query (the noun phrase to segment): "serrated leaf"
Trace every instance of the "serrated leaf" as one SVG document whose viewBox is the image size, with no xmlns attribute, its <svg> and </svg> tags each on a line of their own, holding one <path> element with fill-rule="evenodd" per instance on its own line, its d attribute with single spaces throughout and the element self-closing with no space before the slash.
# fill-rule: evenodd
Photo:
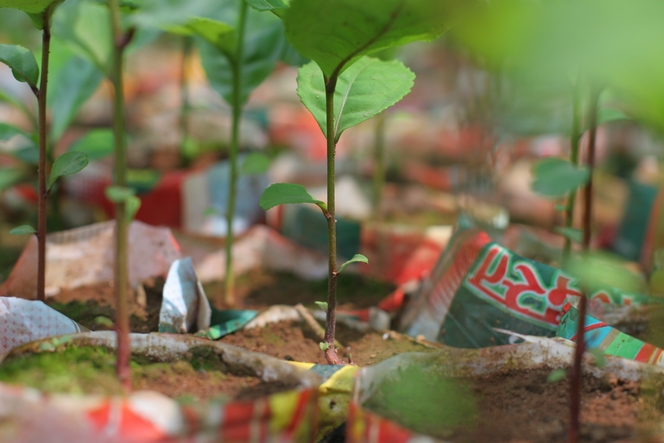
<svg viewBox="0 0 664 443">
<path fill-rule="evenodd" d="M 124 202 L 128 200 L 133 196 L 135 196 L 136 191 L 131 188 L 117 186 L 113 185 L 114 186 L 108 186 L 105 190 L 105 196 L 112 202 L 117 203 Z"/>
<path fill-rule="evenodd" d="M 103 78 L 103 72 L 91 62 L 79 56 L 72 56 L 56 74 L 49 79 L 49 102 L 52 116 L 52 120 L 50 132 L 52 140 L 59 140 L 65 130 L 76 116 L 84 103 L 88 100 L 97 89 Z"/>
<path fill-rule="evenodd" d="M 0 141 L 4 141 L 8 140 L 17 135 L 21 135 L 25 137 L 30 137 L 24 131 L 17 127 L 13 125 L 5 123 L 0 123 Z"/>
<path fill-rule="evenodd" d="M 50 189 L 58 178 L 64 176 L 74 174 L 82 170 L 88 163 L 88 158 L 86 154 L 78 151 L 68 151 L 57 158 L 52 166 L 49 178 L 48 189 Z"/>
<path fill-rule="evenodd" d="M 583 233 L 580 229 L 563 227 L 555 227 L 554 230 L 555 232 L 560 234 L 574 242 L 581 243 L 583 238 Z"/>
<path fill-rule="evenodd" d="M 318 307 L 324 311 L 327 311 L 328 309 L 328 303 L 326 302 L 316 301 L 315 303 Z"/>
<path fill-rule="evenodd" d="M 559 368 L 554 370 L 548 375 L 547 380 L 548 383 L 555 383 L 563 379 L 567 376 L 567 370 L 566 370 L 562 368 Z"/>
<path fill-rule="evenodd" d="M 368 258 L 361 254 L 355 254 L 352 258 L 341 265 L 338 271 L 338 273 L 344 272 L 342 271 L 346 269 L 346 267 L 353 263 L 363 263 L 368 264 Z"/>
<path fill-rule="evenodd" d="M 566 195 L 571 191 L 587 183 L 590 177 L 588 169 L 584 166 L 575 166 L 568 161 L 557 158 L 546 158 L 535 163 L 532 172 L 534 179 L 532 186 L 533 191 L 545 197 L 562 197 Z"/>
<path fill-rule="evenodd" d="M 343 0 L 327 1 L 293 0 L 289 8 L 284 10 L 283 16 L 287 39 L 300 54 L 317 62 L 327 79 L 335 72 L 340 73 L 364 55 L 389 47 L 401 45 L 420 40 L 429 41 L 439 36 L 447 27 L 445 20 L 441 17 L 442 11 L 440 0 Z"/>
<path fill-rule="evenodd" d="M 271 159 L 267 155 L 260 153 L 252 153 L 247 156 L 242 164 L 241 171 L 242 174 L 262 174 L 266 173 L 269 169 L 271 163 Z"/>
<path fill-rule="evenodd" d="M 114 134 L 112 130 L 108 129 L 94 129 L 89 131 L 71 145 L 70 150 L 86 153 L 89 161 L 98 160 L 109 156 L 113 153 L 114 145 Z"/>
<path fill-rule="evenodd" d="M 413 85 L 415 75 L 399 61 L 383 61 L 365 56 L 349 68 L 339 77 L 335 91 L 334 100 L 335 129 L 334 136 L 336 141 L 343 131 L 376 115 L 399 101 L 409 92 Z M 326 136 L 326 108 L 325 85 L 322 73 L 314 61 L 298 69 L 298 94 L 302 102 L 315 117 L 322 131 Z"/>
<path fill-rule="evenodd" d="M 244 0 L 247 4 L 259 11 L 270 11 L 270 10 L 286 8 L 289 6 L 281 0 Z"/>
<path fill-rule="evenodd" d="M 284 36 L 283 25 L 279 19 L 270 14 L 263 13 L 250 9 L 247 14 L 247 18 L 240 78 L 241 90 L 240 98 L 241 104 L 246 103 L 252 91 L 266 79 L 273 71 L 277 63 L 288 46 Z M 201 56 L 201 61 L 210 85 L 227 103 L 231 104 L 233 100 L 233 65 L 234 53 L 221 56 L 218 50 L 208 42 L 197 39 L 196 43 Z"/>
<path fill-rule="evenodd" d="M 262 209 L 266 210 L 282 204 L 289 204 L 312 203 L 326 210 L 326 206 L 325 203 L 312 197 L 302 185 L 286 183 L 278 183 L 272 185 L 265 189 L 260 199 L 260 205 Z"/>
<path fill-rule="evenodd" d="M 39 77 L 39 68 L 33 54 L 27 48 L 17 45 L 0 44 L 0 61 L 11 68 L 13 76 L 19 81 L 28 83 L 33 89 L 37 89 L 37 84 Z"/>
<path fill-rule="evenodd" d="M 14 235 L 36 234 L 36 231 L 32 226 L 28 225 L 21 225 L 10 230 L 9 234 Z"/>
</svg>

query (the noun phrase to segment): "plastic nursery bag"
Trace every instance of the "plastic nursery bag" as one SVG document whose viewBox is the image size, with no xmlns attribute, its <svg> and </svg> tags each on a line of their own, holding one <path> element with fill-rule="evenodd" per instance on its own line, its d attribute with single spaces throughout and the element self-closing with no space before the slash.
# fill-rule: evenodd
<svg viewBox="0 0 664 443">
<path fill-rule="evenodd" d="M 38 339 L 89 331 L 87 329 L 40 301 L 27 300 L 13 297 L 0 297 L 0 358 L 14 348 Z"/>
<path fill-rule="evenodd" d="M 131 334 L 132 353 L 146 356 L 161 361 L 185 358 L 190 349 L 208 346 L 229 366 L 247 374 L 252 373 L 266 381 L 297 382 L 299 389 L 282 392 L 255 400 L 226 402 L 214 400 L 185 405 L 154 391 L 137 391 L 126 397 L 80 396 L 57 394 L 43 394 L 33 389 L 12 386 L 0 383 L 0 441 L 24 442 L 53 441 L 55 435 L 61 441 L 71 443 L 103 442 L 108 443 L 147 443 L 184 441 L 211 442 L 227 441 L 238 442 L 310 442 L 315 431 L 318 395 L 315 387 L 319 378 L 306 371 L 297 370 L 286 362 L 264 355 L 231 346 L 187 336 L 152 334 Z M 115 347 L 115 334 L 108 332 L 94 332 L 89 334 L 72 336 L 68 344 L 82 346 L 91 345 Z M 40 341 L 33 344 L 40 347 Z"/>
<path fill-rule="evenodd" d="M 588 350 L 599 349 L 605 354 L 645 363 L 664 366 L 663 351 L 659 348 L 622 332 L 591 316 L 586 314 L 583 331 L 584 341 Z M 580 313 L 571 303 L 566 303 L 563 309 L 564 314 L 557 330 L 557 336 L 576 342 L 578 337 L 577 333 Z"/>
<path fill-rule="evenodd" d="M 562 315 L 562 308 L 569 297 L 577 297 L 581 294 L 576 280 L 560 270 L 523 257 L 492 241 L 486 233 L 477 229 L 467 229 L 456 234 L 451 243 L 440 258 L 430 277 L 426 280 L 419 294 L 415 296 L 403 317 L 401 328 L 411 336 L 423 335 L 428 340 L 441 342 L 456 347 L 472 348 L 508 344 L 512 338 L 493 329 L 500 328 L 527 335 L 554 336 Z M 591 293 L 591 309 L 601 310 L 601 303 L 636 305 L 646 303 L 649 299 L 642 295 L 621 292 L 613 288 L 604 287 Z"/>
<path fill-rule="evenodd" d="M 113 280 L 114 220 L 47 235 L 46 248 L 46 258 L 48 265 L 46 269 L 46 296 L 54 296 L 64 289 L 69 289 Z M 181 257 L 179 247 L 169 228 L 158 228 L 135 221 L 130 224 L 128 236 L 129 254 L 129 282 L 133 288 L 147 278 L 166 275 L 172 262 Z M 29 299 L 36 298 L 37 248 L 37 239 L 33 236 L 26 246 L 8 278 L 0 289 L 0 295 L 14 296 Z"/>
</svg>

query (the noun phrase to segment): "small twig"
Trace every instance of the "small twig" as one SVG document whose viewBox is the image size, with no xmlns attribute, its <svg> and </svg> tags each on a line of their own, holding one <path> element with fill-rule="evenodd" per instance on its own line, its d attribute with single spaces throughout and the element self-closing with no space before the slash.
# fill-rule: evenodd
<svg viewBox="0 0 664 443">
<path fill-rule="evenodd" d="M 325 332 L 324 328 L 318 323 L 307 309 L 301 304 L 296 304 L 295 308 L 307 324 L 314 332 L 320 340 L 324 340 Z M 335 339 L 334 346 L 338 349 L 345 349 L 339 341 Z"/>
</svg>

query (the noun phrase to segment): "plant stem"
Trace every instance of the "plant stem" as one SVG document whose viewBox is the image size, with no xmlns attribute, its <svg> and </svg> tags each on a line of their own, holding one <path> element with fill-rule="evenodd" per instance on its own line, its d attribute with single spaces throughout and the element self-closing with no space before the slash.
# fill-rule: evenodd
<svg viewBox="0 0 664 443">
<path fill-rule="evenodd" d="M 188 116 L 189 118 L 190 106 L 188 84 L 188 63 L 193 44 L 193 39 L 186 35 L 183 39 L 182 60 L 180 79 L 181 102 L 180 107 L 180 117 L 181 141 L 181 149 L 184 149 L 188 141 L 189 133 Z"/>
<path fill-rule="evenodd" d="M 385 180 L 385 155 L 384 151 L 385 143 L 385 125 L 387 112 L 385 111 L 376 116 L 376 122 L 374 144 L 374 165 L 373 188 L 373 217 L 376 222 L 381 218 L 380 208 L 382 197 L 382 192 Z"/>
<path fill-rule="evenodd" d="M 572 125 L 570 139 L 570 160 L 573 165 L 578 165 L 579 146 L 582 133 L 581 128 L 582 108 L 581 97 L 578 91 L 578 86 L 573 87 L 573 112 Z M 577 190 L 575 189 L 569 192 L 566 208 L 565 218 L 565 227 L 570 228 L 573 226 L 574 216 L 574 209 Z M 565 242 L 563 252 L 563 258 L 562 262 L 566 263 L 569 258 L 571 250 L 571 239 L 565 236 Z"/>
<path fill-rule="evenodd" d="M 116 229 L 115 234 L 116 245 L 115 252 L 115 280 L 114 285 L 116 301 L 116 314 L 115 325 L 117 336 L 117 363 L 116 370 L 118 378 L 126 392 L 130 391 L 131 383 L 129 366 L 130 350 L 128 299 L 128 262 L 127 243 L 128 223 L 126 215 L 126 202 L 122 201 L 115 204 Z M 126 187 L 126 157 L 124 103 L 123 88 L 123 52 L 128 42 L 127 37 L 122 33 L 118 0 L 108 0 L 113 41 L 111 80 L 113 84 L 114 94 L 114 128 L 115 136 L 114 159 L 115 185 L 119 187 Z"/>
<path fill-rule="evenodd" d="M 48 192 L 46 185 L 47 167 L 47 142 L 46 119 L 48 75 L 51 36 L 50 27 L 50 20 L 53 6 L 49 6 L 43 13 L 42 48 L 42 58 L 40 84 L 37 94 L 38 104 L 39 157 L 38 162 L 38 217 L 37 230 L 38 252 L 37 289 L 37 300 L 41 301 L 45 300 L 46 242 L 46 219 Z"/>
<path fill-rule="evenodd" d="M 244 0 L 238 0 L 240 4 L 240 12 L 238 20 L 238 34 L 235 60 L 232 64 L 233 76 L 232 130 L 229 160 L 230 164 L 230 177 L 227 212 L 227 232 L 225 245 L 226 261 L 224 300 L 227 305 L 233 305 L 235 301 L 234 287 L 235 283 L 235 278 L 233 270 L 233 258 L 232 254 L 233 244 L 233 221 L 235 213 L 236 188 L 238 172 L 237 163 L 237 156 L 239 149 L 239 138 L 243 104 L 242 99 L 242 80 L 244 41 L 248 5 Z"/>
<path fill-rule="evenodd" d="M 335 207 L 335 153 L 336 149 L 334 115 L 334 97 L 337 80 L 337 76 L 332 76 L 326 83 L 326 127 L 327 149 L 327 210 L 325 214 L 328 228 L 328 254 L 329 258 L 328 279 L 328 294 L 327 301 L 328 305 L 324 341 L 328 346 L 324 351 L 326 359 L 329 364 L 344 364 L 337 355 L 335 350 L 336 302 L 337 282 L 338 274 L 336 270 L 336 230 Z"/>
<path fill-rule="evenodd" d="M 583 288 L 579 304 L 579 313 L 576 346 L 570 384 L 570 429 L 568 439 L 569 443 L 577 443 L 579 438 L 579 427 L 581 379 L 581 367 L 582 357 L 585 350 L 584 331 L 587 303 L 586 290 Z M 587 166 L 589 170 L 589 179 L 584 189 L 583 237 L 582 249 L 585 255 L 590 249 L 593 182 L 593 173 L 595 161 L 595 155 L 598 105 L 599 93 L 592 90 L 588 113 L 589 131 Z"/>
</svg>

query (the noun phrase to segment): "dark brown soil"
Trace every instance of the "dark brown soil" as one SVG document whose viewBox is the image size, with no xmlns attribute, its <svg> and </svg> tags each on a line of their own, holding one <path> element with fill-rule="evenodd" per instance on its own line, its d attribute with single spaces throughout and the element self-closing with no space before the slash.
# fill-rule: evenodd
<svg viewBox="0 0 664 443">
<path fill-rule="evenodd" d="M 316 281 L 310 281 L 304 280 L 290 273 L 261 270 L 253 270 L 248 273 L 238 277 L 236 284 L 236 306 L 252 309 L 262 309 L 276 304 L 295 305 L 299 303 L 309 307 L 315 307 L 315 301 L 323 301 L 327 299 L 327 279 Z M 341 310 L 361 309 L 375 306 L 384 298 L 396 289 L 395 285 L 370 279 L 360 275 L 347 273 L 338 279 L 337 298 L 337 308 Z M 219 308 L 225 308 L 223 301 L 223 282 L 216 282 L 204 285 L 205 292 L 212 304 Z"/>
<path fill-rule="evenodd" d="M 524 442 L 550 443 L 566 441 L 569 421 L 569 409 L 568 378 L 553 383 L 546 380 L 552 370 L 541 369 L 528 371 L 517 371 L 483 377 L 476 377 L 459 381 L 470 387 L 477 402 L 477 419 L 472 425 L 461 427 L 443 437 L 456 442 Z M 653 406 L 657 399 L 652 395 L 647 395 L 639 382 L 621 380 L 612 375 L 601 379 L 588 375 L 583 378 L 581 409 L 581 442 L 611 442 L 635 438 L 640 419 L 661 420 L 662 410 Z M 644 417 L 645 409 L 650 410 L 650 417 Z"/>
<path fill-rule="evenodd" d="M 327 364 L 323 354 L 319 347 L 320 340 L 306 324 L 290 321 L 269 324 L 264 327 L 241 330 L 221 338 L 223 342 L 288 360 L 322 364 Z M 362 333 L 339 323 L 337 325 L 336 338 L 345 348 L 339 351 L 339 355 L 347 361 L 350 354 L 354 364 L 361 366 L 375 364 L 397 354 L 408 352 L 426 352 L 434 349 L 415 342 L 405 337 L 395 334 L 389 334 L 385 340 L 382 334 L 375 332 Z"/>
<path fill-rule="evenodd" d="M 108 284 L 98 284 L 64 291 L 56 296 L 47 299 L 47 304 L 56 310 L 89 329 L 94 330 L 113 330 L 115 318 L 115 297 L 112 286 Z M 142 282 L 145 290 L 145 298 L 138 294 L 129 293 L 130 324 L 131 332 L 146 333 L 158 331 L 159 320 L 164 282 L 163 278 L 159 277 Z"/>
</svg>

